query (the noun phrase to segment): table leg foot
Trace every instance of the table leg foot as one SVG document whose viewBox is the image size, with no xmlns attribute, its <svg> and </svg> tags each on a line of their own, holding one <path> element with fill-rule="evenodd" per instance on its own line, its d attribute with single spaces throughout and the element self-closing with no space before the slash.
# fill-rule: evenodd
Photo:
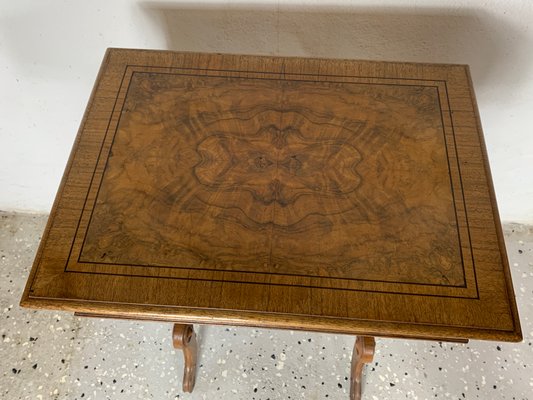
<svg viewBox="0 0 533 400">
<path fill-rule="evenodd" d="M 183 389 L 184 392 L 192 392 L 195 384 L 196 375 L 197 355 L 198 349 L 196 335 L 193 328 L 193 325 L 187 324 L 174 324 L 172 335 L 174 348 L 183 350 L 184 359 L 184 366 Z"/>
<path fill-rule="evenodd" d="M 351 364 L 351 377 L 350 396 L 350 400 L 361 400 L 361 381 L 363 368 L 365 364 L 372 362 L 374 354 L 375 345 L 375 341 L 374 337 L 361 336 L 357 336 L 354 346 Z"/>
</svg>

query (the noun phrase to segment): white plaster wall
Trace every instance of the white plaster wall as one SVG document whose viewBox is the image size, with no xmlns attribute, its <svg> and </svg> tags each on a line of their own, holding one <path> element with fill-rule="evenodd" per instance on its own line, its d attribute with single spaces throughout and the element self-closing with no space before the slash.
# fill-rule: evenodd
<svg viewBox="0 0 533 400">
<path fill-rule="evenodd" d="M 126 47 L 264 54 L 436 62 L 466 63 L 471 65 L 501 216 L 504 221 L 533 223 L 533 133 L 531 129 L 533 113 L 533 2 L 529 0 L 485 0 L 295 1 L 204 2 L 116 0 L 112 1 L 0 0 L 0 210 L 49 211 L 103 55 L 106 47 Z"/>
</svg>

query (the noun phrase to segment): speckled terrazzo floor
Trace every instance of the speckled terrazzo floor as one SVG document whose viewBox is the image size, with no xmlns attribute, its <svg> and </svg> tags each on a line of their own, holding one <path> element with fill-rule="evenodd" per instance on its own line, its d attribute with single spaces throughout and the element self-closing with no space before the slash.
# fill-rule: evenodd
<svg viewBox="0 0 533 400">
<path fill-rule="evenodd" d="M 0 399 L 95 399 L 247 399 L 348 399 L 349 384 L 348 377 L 353 337 L 275 330 L 202 326 L 198 328 L 201 351 L 197 383 L 193 394 L 181 394 L 182 355 L 172 349 L 170 337 L 171 324 L 135 322 L 81 318 L 65 313 L 21 309 L 18 304 L 47 216 L 0 213 Z M 378 339 L 374 362 L 365 372 L 364 399 L 528 399 L 533 398 L 533 228 L 516 225 L 506 227 L 506 237 L 525 340 L 519 344 L 473 341 L 466 345 L 404 340 Z"/>
</svg>

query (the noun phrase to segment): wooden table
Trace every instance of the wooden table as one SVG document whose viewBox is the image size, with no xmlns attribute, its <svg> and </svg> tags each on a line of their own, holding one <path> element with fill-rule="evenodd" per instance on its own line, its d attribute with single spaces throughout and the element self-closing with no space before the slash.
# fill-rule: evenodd
<svg viewBox="0 0 533 400">
<path fill-rule="evenodd" d="M 23 306 L 69 310 L 85 315 L 175 322 L 174 345 L 185 350 L 185 391 L 193 388 L 196 350 L 192 323 L 241 325 L 353 334 L 357 336 L 352 363 L 352 399 L 360 398 L 361 367 L 372 359 L 375 336 L 460 341 L 471 339 L 520 341 L 521 330 L 468 66 L 184 53 L 138 50 L 110 49 L 106 54 L 21 302 Z"/>
</svg>

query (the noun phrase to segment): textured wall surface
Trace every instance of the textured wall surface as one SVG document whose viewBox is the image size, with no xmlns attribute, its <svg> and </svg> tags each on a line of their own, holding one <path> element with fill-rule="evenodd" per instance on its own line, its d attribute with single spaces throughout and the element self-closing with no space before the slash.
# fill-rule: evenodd
<svg viewBox="0 0 533 400">
<path fill-rule="evenodd" d="M 166 2 L 129 0 L 80 2 L 45 0 L 38 2 L 22 0 L 16 2 L 0 1 L 0 210 L 49 211 L 103 55 L 106 47 L 125 47 L 238 53 L 454 63 L 465 63 L 471 66 L 502 219 L 506 221 L 533 223 L 533 135 L 530 128 L 533 102 L 533 2 L 526 0 L 490 0 L 302 1 L 201 2 L 186 1 Z"/>
</svg>

